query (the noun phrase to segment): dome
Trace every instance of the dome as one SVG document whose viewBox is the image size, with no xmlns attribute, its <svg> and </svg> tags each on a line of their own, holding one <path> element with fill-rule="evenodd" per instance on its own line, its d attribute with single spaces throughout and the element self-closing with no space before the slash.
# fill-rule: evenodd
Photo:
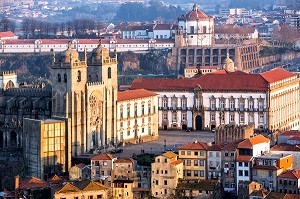
<svg viewBox="0 0 300 199">
<path fill-rule="evenodd" d="M 225 66 L 226 64 L 230 64 L 234 62 L 233 61 L 229 56 L 229 54 L 227 54 L 227 56 L 225 60 L 224 61 Z"/>
<path fill-rule="evenodd" d="M 232 59 L 231 60 L 228 53 L 227 56 L 225 60 L 224 61 L 224 69 L 229 72 L 234 72 L 235 70 L 234 63 Z"/>
<path fill-rule="evenodd" d="M 76 60 L 74 61 L 79 60 L 79 55 L 77 51 L 72 49 L 71 47 L 71 43 L 69 41 L 68 45 L 68 49 L 62 52 L 61 55 L 60 61 L 63 62 L 70 62 L 71 57 L 72 57 L 72 61 L 74 60 Z"/>
<path fill-rule="evenodd" d="M 98 44 L 97 48 L 93 49 L 92 52 L 92 56 L 94 59 L 95 60 L 101 60 L 102 58 L 102 54 L 105 55 L 107 55 L 103 57 L 106 57 L 108 54 L 109 56 L 109 52 L 108 49 L 104 48 L 102 45 L 101 38 L 99 41 L 99 46 Z"/>
<path fill-rule="evenodd" d="M 186 15 L 186 20 L 196 20 L 200 18 L 208 18 L 208 15 L 203 12 L 199 10 L 199 6 L 196 4 L 194 4 L 193 9 L 193 10 Z"/>
</svg>

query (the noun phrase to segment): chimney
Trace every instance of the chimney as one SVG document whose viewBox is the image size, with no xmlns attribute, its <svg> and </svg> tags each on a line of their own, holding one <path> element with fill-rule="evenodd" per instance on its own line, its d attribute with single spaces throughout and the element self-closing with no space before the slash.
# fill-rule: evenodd
<svg viewBox="0 0 300 199">
<path fill-rule="evenodd" d="M 20 177 L 18 174 L 15 178 L 15 189 L 19 189 Z"/>
</svg>

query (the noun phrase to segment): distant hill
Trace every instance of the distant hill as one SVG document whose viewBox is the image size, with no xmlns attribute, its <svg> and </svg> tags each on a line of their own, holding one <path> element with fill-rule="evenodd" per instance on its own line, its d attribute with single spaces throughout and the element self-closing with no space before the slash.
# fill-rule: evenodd
<svg viewBox="0 0 300 199">
<path fill-rule="evenodd" d="M 262 7 L 267 4 L 272 5 L 274 4 L 274 0 L 230 0 L 230 5 L 229 3 L 230 8 L 257 8 Z"/>
</svg>

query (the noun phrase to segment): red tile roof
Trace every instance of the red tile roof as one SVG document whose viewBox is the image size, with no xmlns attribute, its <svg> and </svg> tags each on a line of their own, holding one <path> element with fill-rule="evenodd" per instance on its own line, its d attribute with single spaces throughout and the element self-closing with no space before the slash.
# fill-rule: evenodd
<svg viewBox="0 0 300 199">
<path fill-rule="evenodd" d="M 48 183 L 45 181 L 41 179 L 33 177 L 31 177 L 20 181 L 20 188 L 23 189 L 27 189 L 40 188 L 44 188 L 49 187 Z"/>
<path fill-rule="evenodd" d="M 279 178 L 283 178 L 296 179 L 300 179 L 300 169 L 296 170 L 287 171 L 285 172 L 280 174 L 278 177 Z"/>
<path fill-rule="evenodd" d="M 194 10 L 190 12 L 186 15 L 186 19 L 189 20 L 195 20 L 201 18 L 208 18 L 208 15 L 207 15 L 203 12 L 199 10 Z"/>
<path fill-rule="evenodd" d="M 250 156 L 246 156 L 240 155 L 237 157 L 237 161 L 240 162 L 248 162 L 254 157 Z"/>
<path fill-rule="evenodd" d="M 242 140 L 238 140 L 238 141 L 231 142 L 225 145 L 222 149 L 224 151 L 235 151 L 236 150 L 238 145 Z"/>
<path fill-rule="evenodd" d="M 171 24 L 156 24 L 153 29 L 154 30 L 170 30 L 171 28 Z"/>
<path fill-rule="evenodd" d="M 59 184 L 65 182 L 65 180 L 55 174 L 52 178 L 48 180 L 48 183 L 53 184 Z"/>
<path fill-rule="evenodd" d="M 290 130 L 292 131 L 286 131 L 278 135 L 281 136 L 300 136 L 300 131 L 294 130 Z"/>
<path fill-rule="evenodd" d="M 253 145 L 259 144 L 262 143 L 269 143 L 270 141 L 269 139 L 264 137 L 264 136 L 260 134 L 258 135 L 257 135 L 251 138 L 249 138 L 243 141 L 238 144 L 238 148 L 251 149 L 252 149 Z"/>
<path fill-rule="evenodd" d="M 177 165 L 181 164 L 183 162 L 180 160 L 174 160 L 176 161 L 172 161 L 171 164 L 176 166 Z"/>
<path fill-rule="evenodd" d="M 300 141 L 300 135 L 298 136 L 294 136 L 288 139 L 289 140 L 295 140 Z"/>
<path fill-rule="evenodd" d="M 297 75 L 293 73 L 288 71 L 281 68 L 276 68 L 271 70 L 260 74 L 266 81 L 270 83 L 278 81 L 284 79 L 289 78 Z"/>
<path fill-rule="evenodd" d="M 269 150 L 272 151 L 292 151 L 297 152 L 297 151 L 299 152 L 300 151 L 300 147 L 296 146 L 298 145 L 293 145 L 282 143 L 280 144 L 278 144 L 274 146 Z"/>
<path fill-rule="evenodd" d="M 237 71 L 237 72 L 222 74 L 209 73 L 201 76 L 197 78 L 185 78 L 177 79 L 173 78 L 167 79 L 168 78 L 161 79 L 157 78 L 149 79 L 148 78 L 142 79 L 134 79 L 130 89 L 135 89 L 144 88 L 150 90 L 193 90 L 196 85 L 198 85 L 204 90 L 236 90 L 259 91 L 266 91 L 268 88 L 268 84 L 260 75 L 256 74 L 248 74 Z"/>
<path fill-rule="evenodd" d="M 221 151 L 223 146 L 226 145 L 224 143 L 220 143 L 218 144 L 214 144 L 207 149 L 207 151 Z"/>
<path fill-rule="evenodd" d="M 135 90 L 130 90 L 119 92 L 118 93 L 118 101 L 123 101 L 135 99 L 149 97 L 158 95 L 159 94 L 143 89 L 137 89 Z"/>
<path fill-rule="evenodd" d="M 210 74 L 227 74 L 228 72 L 224 69 L 220 70 L 214 71 Z"/>
<path fill-rule="evenodd" d="M 169 151 L 169 152 L 164 153 L 161 155 L 170 159 L 177 157 L 178 155 L 174 153 Z"/>
<path fill-rule="evenodd" d="M 252 167 L 255 169 L 268 170 L 276 170 L 281 169 L 279 167 L 275 166 L 266 166 L 260 165 L 256 165 Z"/>
<path fill-rule="evenodd" d="M 78 164 L 75 165 L 80 168 L 81 168 L 81 169 L 85 167 L 86 165 L 82 163 Z"/>
<path fill-rule="evenodd" d="M 9 37 L 14 37 L 17 35 L 13 33 L 14 32 L 8 31 L 6 32 L 0 32 L 0 38 Z"/>
<path fill-rule="evenodd" d="M 111 160 L 115 158 L 113 155 L 109 154 L 101 154 L 96 156 L 92 158 L 90 159 L 92 160 Z"/>
<path fill-rule="evenodd" d="M 115 161 L 113 162 L 115 163 L 134 163 L 134 160 L 130 158 L 119 158 Z"/>
<path fill-rule="evenodd" d="M 189 143 L 178 148 L 178 150 L 206 150 L 210 147 L 207 144 L 207 143 L 196 141 L 197 142 Z"/>
</svg>

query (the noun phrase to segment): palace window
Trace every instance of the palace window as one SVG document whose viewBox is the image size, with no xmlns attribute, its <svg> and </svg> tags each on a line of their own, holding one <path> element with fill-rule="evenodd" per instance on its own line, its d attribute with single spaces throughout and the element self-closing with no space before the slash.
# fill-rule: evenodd
<svg viewBox="0 0 300 199">
<path fill-rule="evenodd" d="M 215 115 L 213 113 L 211 116 L 211 121 L 215 121 Z"/>
<path fill-rule="evenodd" d="M 177 115 L 178 114 L 174 113 L 172 119 L 173 122 L 176 122 L 177 120 Z"/>
<path fill-rule="evenodd" d="M 264 105 L 263 101 L 259 101 L 259 111 L 263 111 L 264 107 Z"/>
<path fill-rule="evenodd" d="M 254 118 L 253 115 L 249 114 L 249 122 L 252 123 L 254 122 Z"/>
<path fill-rule="evenodd" d="M 240 122 L 243 123 L 244 123 L 244 114 L 240 114 Z"/>
<path fill-rule="evenodd" d="M 196 108 L 200 108 L 201 106 L 201 100 L 198 98 L 196 98 Z"/>
<path fill-rule="evenodd" d="M 230 115 L 230 122 L 234 122 L 235 118 L 234 120 L 234 115 Z"/>
<path fill-rule="evenodd" d="M 182 115 L 182 120 L 185 121 L 187 120 L 187 115 L 188 114 L 184 113 Z"/>
<path fill-rule="evenodd" d="M 216 103 L 214 99 L 211 99 L 211 109 L 215 109 L 216 107 Z"/>
<path fill-rule="evenodd" d="M 220 103 L 220 108 L 223 110 L 225 107 L 225 103 L 223 99 Z"/>
<path fill-rule="evenodd" d="M 163 115 L 163 119 L 166 120 L 167 120 L 167 114 L 165 112 Z"/>
<path fill-rule="evenodd" d="M 254 101 L 252 100 L 250 101 L 249 102 L 249 109 L 252 111 L 254 108 Z"/>
<path fill-rule="evenodd" d="M 163 101 L 163 107 L 166 108 L 168 107 L 168 102 L 167 98 L 164 98 Z"/>
<path fill-rule="evenodd" d="M 172 102 L 172 106 L 173 110 L 176 110 L 177 108 L 177 98 L 173 98 Z"/>
<path fill-rule="evenodd" d="M 234 109 L 235 107 L 235 103 L 233 98 L 230 102 L 230 109 Z"/>
<path fill-rule="evenodd" d="M 239 107 L 240 109 L 240 111 L 244 111 L 244 107 L 245 105 L 244 101 L 240 101 Z"/>
<path fill-rule="evenodd" d="M 182 110 L 186 110 L 187 106 L 187 102 L 186 99 L 182 99 Z"/>
<path fill-rule="evenodd" d="M 265 116 L 261 115 L 259 117 L 259 122 L 262 123 L 264 122 L 264 117 Z"/>
</svg>

